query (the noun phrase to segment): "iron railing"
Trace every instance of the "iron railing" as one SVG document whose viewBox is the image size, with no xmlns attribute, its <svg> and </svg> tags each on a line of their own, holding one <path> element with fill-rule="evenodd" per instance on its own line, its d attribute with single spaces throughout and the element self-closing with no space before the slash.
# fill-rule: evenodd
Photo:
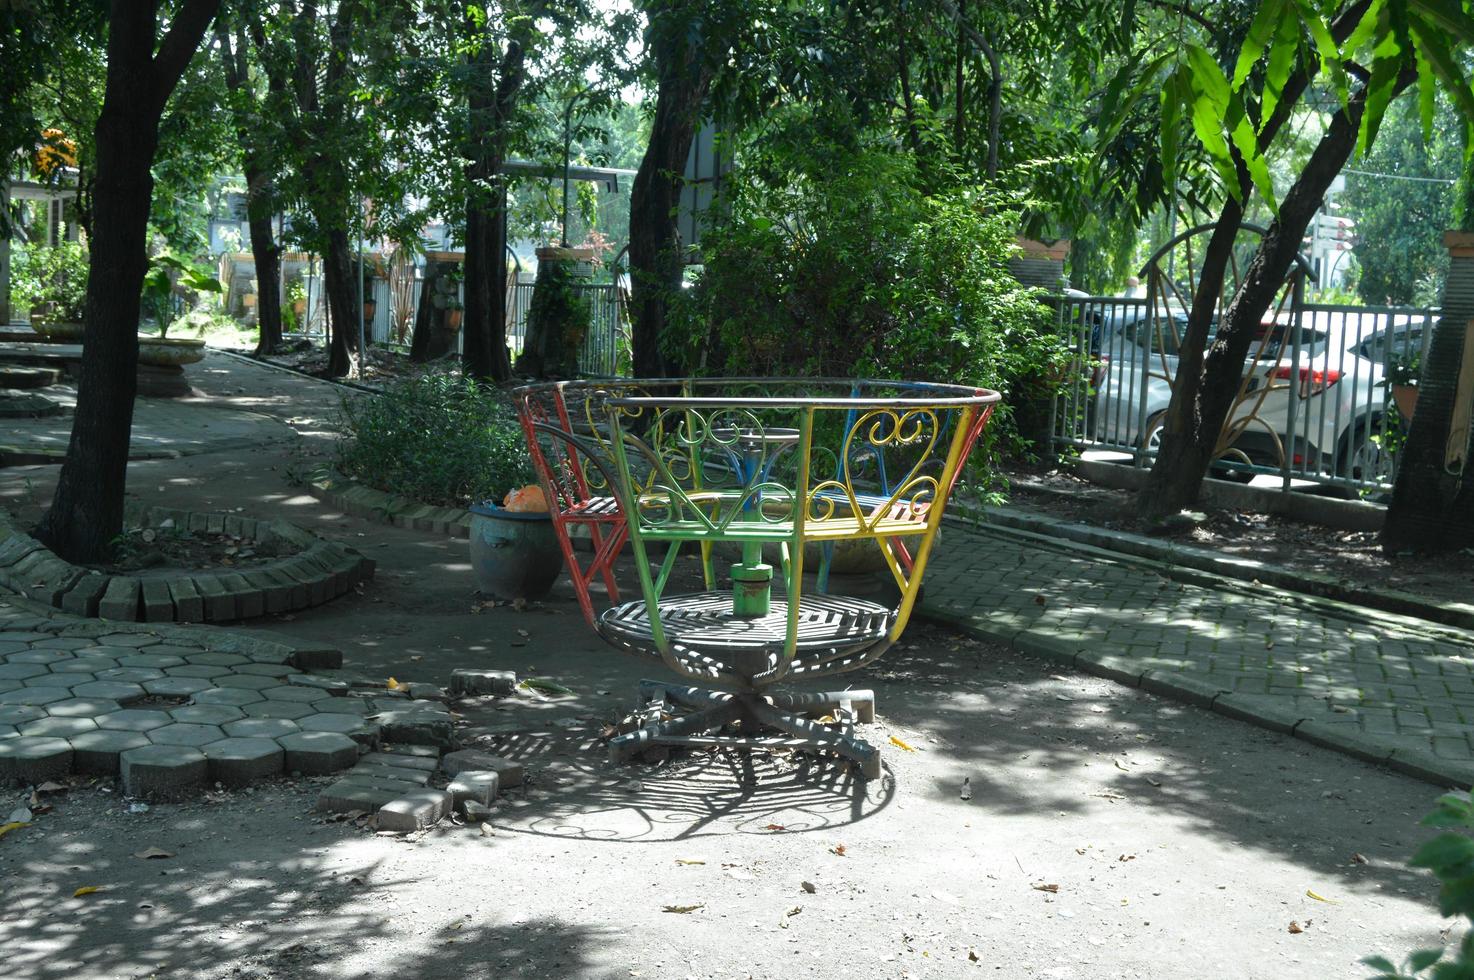
<svg viewBox="0 0 1474 980">
<path fill-rule="evenodd" d="M 1374 495 L 1390 489 L 1406 423 L 1393 401 L 1391 380 L 1415 371 L 1426 351 L 1439 311 L 1426 308 L 1326 304 L 1292 301 L 1280 313 L 1266 315 L 1253 344 L 1215 468 L 1217 475 L 1290 489 L 1310 484 L 1337 488 L 1347 494 Z M 1093 452 L 1144 468 L 1154 458 L 1176 371 L 1177 346 L 1186 322 L 1186 311 L 1135 297 L 1057 296 L 1049 299 L 1056 312 L 1056 327 L 1075 355 L 1054 407 L 1053 432 L 1056 448 Z"/>
</svg>

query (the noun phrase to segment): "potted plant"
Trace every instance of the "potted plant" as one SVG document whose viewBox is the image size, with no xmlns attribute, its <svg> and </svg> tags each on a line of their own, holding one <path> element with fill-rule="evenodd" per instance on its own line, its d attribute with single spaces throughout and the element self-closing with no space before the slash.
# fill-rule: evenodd
<svg viewBox="0 0 1474 980">
<path fill-rule="evenodd" d="M 1411 421 L 1418 401 L 1418 383 L 1421 370 L 1421 351 L 1411 351 L 1395 359 L 1389 364 L 1384 382 L 1388 388 L 1393 402 L 1404 421 Z"/>
<path fill-rule="evenodd" d="M 372 325 L 376 315 L 377 303 L 375 288 L 378 278 L 378 270 L 374 261 L 366 257 L 363 264 L 362 289 L 362 297 L 363 317 L 366 328 Z"/>
<path fill-rule="evenodd" d="M 59 342 L 80 343 L 84 333 L 83 321 L 88 274 L 88 254 L 85 246 L 75 242 L 62 242 L 52 247 L 37 247 L 25 250 L 16 257 L 14 288 L 19 306 L 29 306 L 32 314 L 32 328 L 45 339 Z"/>
<path fill-rule="evenodd" d="M 449 299 L 445 304 L 446 328 L 454 332 L 461 330 L 464 310 L 464 304 L 458 299 Z"/>
<path fill-rule="evenodd" d="M 204 338 L 168 338 L 167 333 L 176 311 L 176 291 L 182 289 L 193 293 L 212 292 L 217 294 L 223 291 L 221 283 L 210 273 L 166 251 L 151 258 L 142 289 L 141 305 L 152 312 L 159 329 L 159 337 L 139 333 L 139 360 L 141 364 L 159 367 L 177 367 L 202 360 L 204 354 Z"/>
<path fill-rule="evenodd" d="M 549 593 L 563 565 L 562 552 L 553 529 L 547 501 L 540 486 L 531 484 L 514 488 L 503 497 L 501 506 L 490 500 L 473 504 L 469 510 L 472 516 L 469 532 L 471 561 L 481 592 L 506 599 L 541 599 Z"/>
<path fill-rule="evenodd" d="M 284 333 L 296 332 L 305 321 L 307 306 L 306 284 L 304 279 L 299 276 L 293 280 L 287 288 L 286 294 L 291 315 L 290 323 L 284 323 Z"/>
<path fill-rule="evenodd" d="M 581 353 L 592 322 L 592 308 L 586 292 L 588 265 L 581 253 L 589 250 L 544 248 L 538 250 L 538 271 L 528 311 L 523 351 L 517 362 L 518 371 L 531 377 L 573 377 L 578 375 Z"/>
</svg>

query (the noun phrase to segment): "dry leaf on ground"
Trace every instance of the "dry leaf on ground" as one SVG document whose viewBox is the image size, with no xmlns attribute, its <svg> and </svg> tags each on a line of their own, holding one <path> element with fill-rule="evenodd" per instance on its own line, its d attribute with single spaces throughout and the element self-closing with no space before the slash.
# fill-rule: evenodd
<svg viewBox="0 0 1474 980">
<path fill-rule="evenodd" d="M 173 858 L 175 854 L 157 847 L 151 847 L 138 852 L 134 852 L 133 856 L 142 859 L 156 859 Z"/>
<path fill-rule="evenodd" d="M 842 857 L 847 856 L 847 850 L 845 845 L 839 844 L 829 849 L 831 853 Z"/>
<path fill-rule="evenodd" d="M 1059 892 L 1060 886 L 1056 883 L 1050 883 L 1046 884 L 1040 883 L 1030 885 L 1035 890 L 1055 894 Z"/>
<path fill-rule="evenodd" d="M 101 886 L 84 886 L 77 889 L 72 896 L 75 898 L 80 897 L 98 892 L 101 890 Z"/>
<path fill-rule="evenodd" d="M 1292 934 L 1299 934 L 1304 932 L 1304 930 L 1297 921 L 1292 920 L 1289 924 L 1288 928 L 1288 932 Z"/>
<path fill-rule="evenodd" d="M 896 736 L 891 736 L 889 740 L 891 744 L 896 746 L 907 752 L 915 752 L 916 749 Z"/>
<path fill-rule="evenodd" d="M 30 825 L 29 822 L 12 821 L 0 825 L 0 838 L 13 831 Z"/>
<path fill-rule="evenodd" d="M 704 908 L 704 904 L 696 904 L 692 905 L 669 905 L 661 907 L 663 912 L 681 914 L 686 914 Z"/>
</svg>

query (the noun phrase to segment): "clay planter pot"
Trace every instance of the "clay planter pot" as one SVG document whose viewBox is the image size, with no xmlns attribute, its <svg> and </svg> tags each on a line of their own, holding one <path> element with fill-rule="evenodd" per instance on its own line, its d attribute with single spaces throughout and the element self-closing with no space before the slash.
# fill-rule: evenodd
<svg viewBox="0 0 1474 980">
<path fill-rule="evenodd" d="M 377 301 L 371 300 L 366 300 L 363 304 L 363 314 L 365 322 L 370 324 L 374 321 L 376 313 L 376 305 Z"/>
<path fill-rule="evenodd" d="M 205 341 L 201 339 L 179 339 L 144 337 L 140 336 L 139 341 L 139 364 L 155 366 L 179 366 L 200 361 L 204 356 Z"/>
<path fill-rule="evenodd" d="M 451 331 L 459 331 L 462 325 L 463 309 L 451 309 L 446 311 L 446 328 Z"/>
<path fill-rule="evenodd" d="M 1393 402 L 1405 421 L 1412 421 L 1419 394 L 1418 385 L 1392 385 L 1390 389 Z"/>
<path fill-rule="evenodd" d="M 546 512 L 510 512 L 490 502 L 471 506 L 472 519 L 468 535 L 471 563 L 482 593 L 505 599 L 541 599 L 549 593 L 563 566 L 562 553 L 549 516 Z"/>
<path fill-rule="evenodd" d="M 82 323 L 66 321 L 37 320 L 32 322 L 32 329 L 43 338 L 50 341 L 60 343 L 82 343 L 86 327 Z"/>
</svg>

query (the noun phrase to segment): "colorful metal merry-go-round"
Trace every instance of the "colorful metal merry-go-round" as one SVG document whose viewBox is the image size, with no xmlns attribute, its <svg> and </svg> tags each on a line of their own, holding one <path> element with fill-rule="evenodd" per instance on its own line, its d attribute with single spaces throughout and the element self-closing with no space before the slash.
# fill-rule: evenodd
<svg viewBox="0 0 1474 980">
<path fill-rule="evenodd" d="M 773 690 L 779 683 L 823 678 L 875 662 L 902 635 L 912 612 L 947 500 L 1000 395 L 986 389 L 931 383 L 796 379 L 661 379 L 554 382 L 520 388 L 513 394 L 580 607 L 594 630 L 621 651 L 660 663 L 690 683 L 642 682 L 639 727 L 610 741 L 611 756 L 619 761 L 656 746 L 765 747 L 834 754 L 853 761 L 868 778 L 880 775 L 880 752 L 855 734 L 853 724 L 873 720 L 872 692 L 797 693 Z M 896 602 L 832 592 L 835 549 L 872 541 L 895 583 Z M 701 591 L 667 595 L 680 554 L 696 546 L 705 586 Z M 625 598 L 614 575 L 615 561 L 628 542 L 639 592 Z M 595 581 L 602 580 L 609 602 L 595 606 Z"/>
</svg>

